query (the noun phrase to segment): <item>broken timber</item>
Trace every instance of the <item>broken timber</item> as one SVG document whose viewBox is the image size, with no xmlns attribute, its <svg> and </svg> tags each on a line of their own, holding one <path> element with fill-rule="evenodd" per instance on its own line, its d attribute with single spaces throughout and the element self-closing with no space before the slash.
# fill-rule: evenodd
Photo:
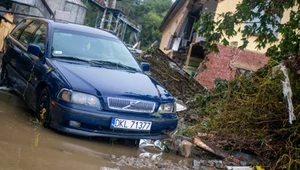
<svg viewBox="0 0 300 170">
<path fill-rule="evenodd" d="M 215 146 L 213 146 L 207 142 L 197 137 L 194 137 L 193 143 L 198 147 L 199 147 L 206 151 L 211 153 L 224 159 L 224 160 L 228 160 L 232 161 L 236 163 L 240 162 L 240 160 L 238 160 L 238 159 L 231 156 L 225 151 Z"/>
</svg>

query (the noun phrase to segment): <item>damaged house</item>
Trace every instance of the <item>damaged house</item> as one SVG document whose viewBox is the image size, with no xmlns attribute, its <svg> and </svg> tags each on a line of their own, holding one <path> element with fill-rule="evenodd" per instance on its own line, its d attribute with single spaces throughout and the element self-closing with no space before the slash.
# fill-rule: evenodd
<svg viewBox="0 0 300 170">
<path fill-rule="evenodd" d="M 205 39 L 197 34 L 197 32 L 194 28 L 194 23 L 199 19 L 201 11 L 213 12 L 218 14 L 226 12 L 234 12 L 239 0 L 176 0 L 165 17 L 160 27 L 162 34 L 160 49 L 170 57 L 177 62 L 202 85 L 208 89 L 213 89 L 215 86 L 214 81 L 218 78 L 229 80 L 235 77 L 239 73 L 250 73 L 257 70 L 267 64 L 268 58 L 264 55 L 268 46 L 264 49 L 259 50 L 255 49 L 256 45 L 254 41 L 257 37 L 250 37 L 248 46 L 245 50 L 241 50 L 236 47 L 242 45 L 240 33 L 234 37 L 229 39 L 230 45 L 228 46 L 224 46 L 218 43 L 219 53 L 210 53 L 206 54 L 203 45 L 205 43 Z M 287 10 L 281 20 L 281 23 L 289 21 L 289 13 Z M 255 22 L 259 22 L 259 18 L 255 18 Z M 274 30 L 274 34 L 277 34 L 275 28 L 270 28 Z M 278 39 L 280 40 L 280 35 L 277 35 Z"/>
</svg>

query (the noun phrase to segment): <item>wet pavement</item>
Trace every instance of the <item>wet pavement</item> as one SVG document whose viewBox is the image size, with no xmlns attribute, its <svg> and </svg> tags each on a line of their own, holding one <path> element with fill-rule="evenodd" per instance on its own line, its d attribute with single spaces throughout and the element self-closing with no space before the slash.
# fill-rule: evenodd
<svg viewBox="0 0 300 170">
<path fill-rule="evenodd" d="M 121 157 L 125 155 L 127 157 L 137 157 L 138 153 L 138 145 L 132 140 L 120 140 L 104 138 L 89 138 L 74 136 L 58 132 L 54 130 L 45 128 L 34 120 L 30 110 L 24 108 L 27 106 L 17 97 L 6 92 L 0 91 L 0 170 L 85 170 L 98 170 L 102 167 L 108 167 L 113 168 L 119 166 L 112 161 L 112 154 L 116 157 Z M 173 160 L 174 162 L 179 161 L 182 157 L 166 154 L 163 158 Z M 132 167 L 120 166 L 120 169 L 125 170 L 133 169 Z"/>
</svg>

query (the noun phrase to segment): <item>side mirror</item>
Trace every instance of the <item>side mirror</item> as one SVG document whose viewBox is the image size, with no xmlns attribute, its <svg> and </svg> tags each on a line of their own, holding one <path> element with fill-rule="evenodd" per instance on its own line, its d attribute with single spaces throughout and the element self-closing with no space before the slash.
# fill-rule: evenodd
<svg viewBox="0 0 300 170">
<path fill-rule="evenodd" d="M 27 52 L 36 56 L 40 58 L 42 52 L 40 46 L 32 44 L 31 43 L 28 47 Z"/>
<path fill-rule="evenodd" d="M 145 62 L 141 62 L 141 66 L 140 64 L 142 70 L 145 72 L 150 71 L 150 64 Z"/>
</svg>

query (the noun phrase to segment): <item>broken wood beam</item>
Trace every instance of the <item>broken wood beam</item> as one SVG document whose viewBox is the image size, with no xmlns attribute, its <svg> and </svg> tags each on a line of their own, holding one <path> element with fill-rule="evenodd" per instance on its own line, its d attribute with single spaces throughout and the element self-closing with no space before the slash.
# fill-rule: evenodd
<svg viewBox="0 0 300 170">
<path fill-rule="evenodd" d="M 230 160 L 236 163 L 240 162 L 240 160 L 238 160 L 238 159 L 231 156 L 225 151 L 221 149 L 216 146 L 214 146 L 210 144 L 204 140 L 203 140 L 198 137 L 194 137 L 194 141 L 193 142 L 197 147 L 201 148 L 206 151 L 211 153 L 224 159 L 225 160 Z"/>
</svg>

